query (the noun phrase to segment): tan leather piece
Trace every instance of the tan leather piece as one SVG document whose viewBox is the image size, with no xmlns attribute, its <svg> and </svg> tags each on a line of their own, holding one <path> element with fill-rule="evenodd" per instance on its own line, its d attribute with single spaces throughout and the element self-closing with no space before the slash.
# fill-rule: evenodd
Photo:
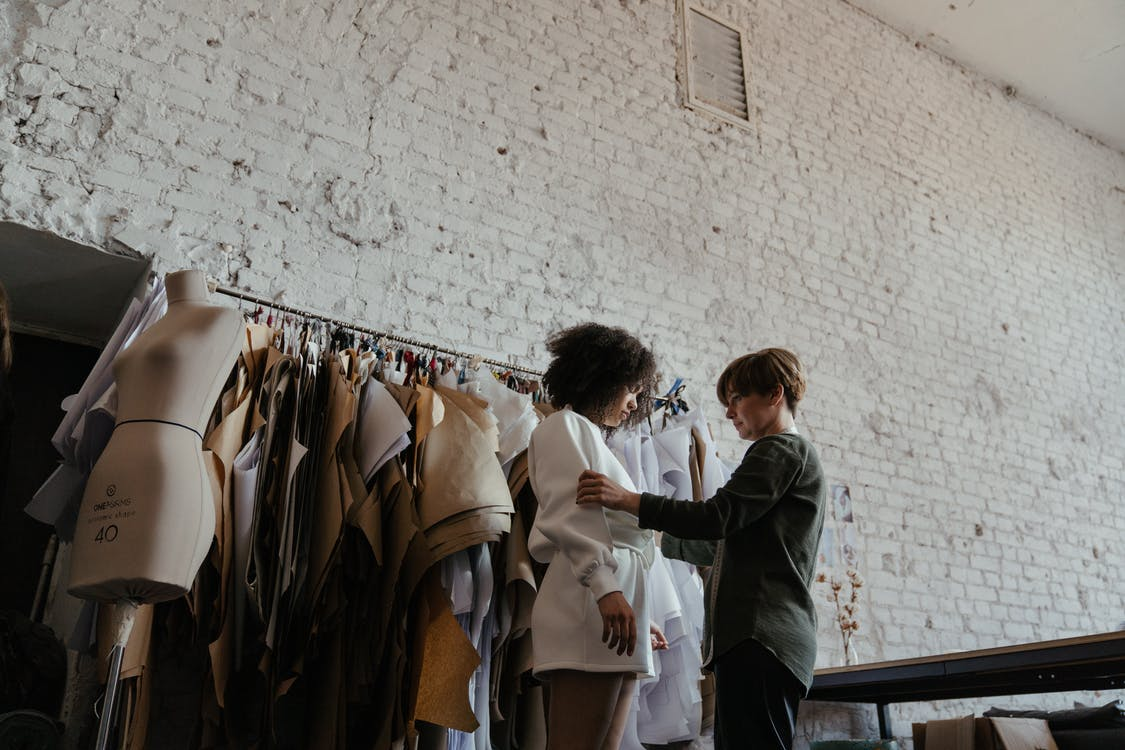
<svg viewBox="0 0 1125 750">
<path fill-rule="evenodd" d="M 441 585 L 437 569 L 433 568 L 431 573 L 423 582 L 423 597 L 425 604 L 425 616 L 418 620 L 425 633 L 420 665 L 418 664 L 417 696 L 413 716 L 413 721 L 422 721 L 466 732 L 474 732 L 479 726 L 469 703 L 468 685 L 472 675 L 480 663 L 480 657 L 452 613 L 449 599 Z"/>
</svg>

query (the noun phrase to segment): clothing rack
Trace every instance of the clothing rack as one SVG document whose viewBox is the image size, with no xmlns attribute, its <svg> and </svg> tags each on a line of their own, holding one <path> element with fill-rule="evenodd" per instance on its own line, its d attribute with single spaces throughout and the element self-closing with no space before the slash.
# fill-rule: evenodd
<svg viewBox="0 0 1125 750">
<path fill-rule="evenodd" d="M 424 350 L 430 350 L 455 357 L 471 360 L 479 358 L 482 363 L 540 378 L 544 375 L 543 371 L 516 365 L 496 359 L 492 359 L 431 344 L 411 338 L 380 331 L 346 321 L 340 320 L 324 314 L 276 302 L 271 299 L 209 281 L 209 285 L 214 292 L 256 304 L 271 309 L 317 320 L 356 332 L 368 334 L 378 339 L 385 339 Z"/>
</svg>

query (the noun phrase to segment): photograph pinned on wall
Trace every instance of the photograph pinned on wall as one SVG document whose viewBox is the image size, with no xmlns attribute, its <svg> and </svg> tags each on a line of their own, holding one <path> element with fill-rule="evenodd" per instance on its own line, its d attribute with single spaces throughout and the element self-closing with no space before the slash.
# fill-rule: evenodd
<svg viewBox="0 0 1125 750">
<path fill-rule="evenodd" d="M 835 518 L 841 522 L 849 524 L 854 523 L 854 518 L 849 486 L 841 484 L 831 485 L 831 492 L 833 500 L 833 510 Z"/>
<path fill-rule="evenodd" d="M 843 527 L 840 540 L 840 551 L 842 560 L 845 565 L 850 568 L 858 568 L 859 556 L 858 535 L 854 523 Z"/>
<path fill-rule="evenodd" d="M 835 529 L 830 527 L 826 527 L 823 529 L 818 556 L 818 568 L 835 568 L 838 557 L 838 550 L 836 539 Z"/>
</svg>

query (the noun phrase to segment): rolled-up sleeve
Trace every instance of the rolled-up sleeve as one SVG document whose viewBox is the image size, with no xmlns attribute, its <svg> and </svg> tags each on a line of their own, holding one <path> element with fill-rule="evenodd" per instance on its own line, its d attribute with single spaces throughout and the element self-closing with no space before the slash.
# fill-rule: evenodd
<svg viewBox="0 0 1125 750">
<path fill-rule="evenodd" d="M 613 540 L 604 511 L 599 505 L 577 505 L 577 477 L 585 470 L 594 468 L 597 436 L 590 425 L 583 423 L 581 417 L 566 412 L 540 425 L 533 436 L 530 454 L 531 481 L 539 506 L 535 521 L 535 531 L 548 541 L 555 551 L 565 556 L 576 579 L 583 585 L 589 587 L 596 599 L 622 589 L 615 575 L 617 563 L 613 555 Z M 534 532 L 530 544 L 537 558 L 541 557 L 542 540 L 536 540 Z"/>
</svg>

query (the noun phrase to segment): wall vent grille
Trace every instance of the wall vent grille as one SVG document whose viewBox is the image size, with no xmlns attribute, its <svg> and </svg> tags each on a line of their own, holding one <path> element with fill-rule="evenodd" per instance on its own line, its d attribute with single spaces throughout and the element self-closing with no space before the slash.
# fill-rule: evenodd
<svg viewBox="0 0 1125 750">
<path fill-rule="evenodd" d="M 747 48 L 746 35 L 743 30 L 685 1 L 682 2 L 687 91 L 687 106 L 705 111 L 720 118 L 745 127 L 750 123 L 749 114 Z"/>
</svg>

